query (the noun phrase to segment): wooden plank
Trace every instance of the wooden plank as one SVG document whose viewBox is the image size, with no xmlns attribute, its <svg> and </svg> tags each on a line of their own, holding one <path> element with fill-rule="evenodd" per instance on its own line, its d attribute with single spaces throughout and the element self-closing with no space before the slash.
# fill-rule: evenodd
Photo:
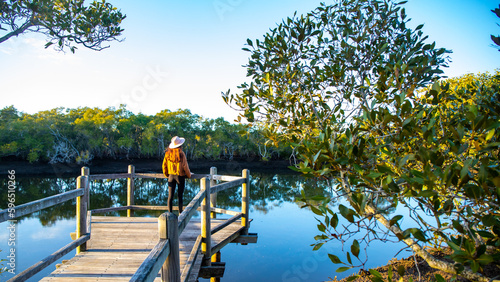
<svg viewBox="0 0 500 282">
<path fill-rule="evenodd" d="M 0 222 L 2 222 L 27 215 L 41 210 L 73 199 L 80 196 L 84 196 L 84 189 L 76 189 L 70 191 L 38 200 L 27 203 L 15 207 L 15 217 L 11 218 L 9 213 L 7 208 L 0 211 Z"/>
<path fill-rule="evenodd" d="M 166 177 L 161 173 L 135 173 L 135 177 L 138 178 L 156 178 L 165 179 Z M 200 174 L 192 173 L 190 180 L 191 179 L 201 179 L 201 178 L 209 176 L 209 174 Z"/>
<path fill-rule="evenodd" d="M 199 235 L 196 240 L 193 247 L 191 248 L 192 250 L 187 260 L 183 269 L 181 277 L 181 281 L 186 281 L 191 274 L 195 268 L 195 264 L 199 254 L 200 254 L 201 244 L 201 239 L 202 239 L 201 235 Z"/>
<path fill-rule="evenodd" d="M 192 217 L 197 210 L 198 207 L 200 206 L 205 194 L 203 190 L 202 190 L 198 192 L 198 193 L 190 202 L 186 208 L 183 212 L 179 217 L 179 224 L 178 226 L 179 234 L 181 234 Z"/>
<path fill-rule="evenodd" d="M 228 219 L 223 223 L 219 225 L 218 226 L 211 229 L 211 234 L 214 234 L 230 224 L 241 218 L 243 214 L 241 213 L 239 213 L 239 214 L 232 217 Z"/>
<path fill-rule="evenodd" d="M 163 263 L 167 258 L 170 253 L 170 245 L 168 240 L 161 239 L 155 247 L 144 261 L 139 268 L 132 277 L 130 281 L 151 281 L 155 279 L 158 275 L 158 273 L 162 267 Z"/>
<path fill-rule="evenodd" d="M 134 276 L 141 265 L 148 257 L 159 241 L 157 218 L 151 217 L 118 217 L 92 216 L 91 238 L 88 242 L 87 250 L 60 265 L 56 270 L 41 281 L 128 281 Z M 192 277 L 198 277 L 202 256 L 198 249 L 200 244 L 197 240 L 200 236 L 201 224 L 200 219 L 192 219 L 179 237 L 179 248 L 180 266 L 182 270 L 182 281 L 197 281 Z M 211 236 L 212 251 L 224 245 L 240 234 L 233 234 L 242 228 L 240 221 L 236 221 Z M 211 227 L 216 228 L 226 221 L 222 219 L 211 219 Z M 161 281 L 158 275 L 152 274 L 149 279 Z M 191 273 L 187 272 L 191 268 Z"/>
<path fill-rule="evenodd" d="M 230 242 L 233 243 L 239 243 L 244 244 L 253 243 L 257 243 L 258 235 L 257 233 L 250 233 L 247 235 L 241 235 L 232 241 Z"/>
<path fill-rule="evenodd" d="M 223 175 L 219 175 L 217 180 L 230 182 L 232 181 L 245 179 L 244 177 L 238 176 L 231 176 Z"/>
<path fill-rule="evenodd" d="M 68 244 L 54 253 L 47 257 L 10 279 L 7 281 L 24 281 L 39 272 L 65 255 L 90 239 L 90 235 L 86 235 Z"/>
<path fill-rule="evenodd" d="M 211 211 L 213 212 L 225 214 L 231 215 L 235 216 L 234 215 L 242 214 L 240 212 L 234 211 L 218 208 L 211 207 Z"/>
<path fill-rule="evenodd" d="M 132 177 L 132 175 L 128 173 L 117 173 L 113 174 L 98 174 L 90 175 L 90 180 L 101 180 L 105 179 L 106 180 L 119 179 L 123 179 Z"/>
<path fill-rule="evenodd" d="M 210 188 L 210 192 L 211 194 L 216 193 L 223 191 L 227 189 L 236 187 L 244 183 L 245 183 L 246 179 L 240 178 L 238 180 L 230 181 L 232 182 L 227 182 L 220 184 L 218 184 Z"/>
</svg>

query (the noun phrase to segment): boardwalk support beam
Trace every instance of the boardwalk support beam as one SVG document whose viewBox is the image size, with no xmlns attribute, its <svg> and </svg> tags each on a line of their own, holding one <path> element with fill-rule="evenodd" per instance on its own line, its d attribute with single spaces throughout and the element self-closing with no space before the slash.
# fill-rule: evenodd
<svg viewBox="0 0 500 282">
<path fill-rule="evenodd" d="M 87 234 L 87 216 L 88 206 L 87 202 L 89 197 L 89 185 L 88 176 L 79 176 L 77 179 L 77 189 L 83 189 L 84 193 L 82 196 L 77 197 L 76 202 L 76 217 L 77 221 L 76 228 L 76 240 L 83 236 Z M 81 252 L 86 250 L 86 242 L 76 248 L 76 253 L 78 254 Z"/>
<path fill-rule="evenodd" d="M 203 265 L 211 265 L 211 233 L 210 214 L 211 210 L 210 205 L 210 183 L 207 177 L 201 178 L 200 187 L 201 191 L 205 191 L 205 195 L 201 205 L 201 231 L 202 241 L 201 250 L 204 255 L 203 260 Z"/>
<path fill-rule="evenodd" d="M 135 166 L 129 164 L 128 169 L 128 173 L 131 176 L 127 178 L 127 206 L 133 206 L 134 204 L 134 184 L 135 170 Z M 129 209 L 127 209 L 127 217 L 129 217 L 133 216 L 134 212 L 133 210 Z"/>
<path fill-rule="evenodd" d="M 217 181 L 214 176 L 217 175 L 217 168 L 215 167 L 211 167 L 210 170 L 210 187 L 212 187 L 216 185 L 217 183 Z M 217 204 L 217 193 L 214 193 L 210 195 L 210 204 L 212 208 L 216 208 Z M 210 215 L 212 219 L 213 218 L 216 218 L 216 212 L 212 211 Z"/>
<path fill-rule="evenodd" d="M 161 272 L 162 281 L 164 282 L 168 281 L 175 282 L 180 281 L 181 277 L 180 268 L 179 239 L 178 228 L 178 218 L 175 214 L 168 212 L 161 214 L 158 220 L 159 228 L 159 239 L 168 239 L 170 248 L 170 253 L 162 267 Z"/>
<path fill-rule="evenodd" d="M 249 214 L 250 192 L 250 172 L 248 169 L 244 169 L 242 173 L 242 177 L 245 178 L 245 181 L 242 185 L 242 211 L 243 215 L 242 216 L 241 223 L 244 228 L 244 231 L 243 229 L 241 235 L 246 235 L 248 234 L 249 224 Z"/>
</svg>

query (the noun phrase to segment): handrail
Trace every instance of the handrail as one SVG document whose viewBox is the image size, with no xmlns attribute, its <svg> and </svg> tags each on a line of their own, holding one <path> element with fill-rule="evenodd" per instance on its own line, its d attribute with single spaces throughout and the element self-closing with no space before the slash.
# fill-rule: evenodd
<svg viewBox="0 0 500 282">
<path fill-rule="evenodd" d="M 184 229 L 187 225 L 191 218 L 197 210 L 197 209 L 201 204 L 202 200 L 204 199 L 204 195 L 205 191 L 204 192 L 203 190 L 198 192 L 198 193 L 191 201 L 179 217 L 179 221 L 178 226 L 179 234 L 181 234 Z"/>
<path fill-rule="evenodd" d="M 114 173 L 112 174 L 99 174 L 89 175 L 91 181 L 92 180 L 100 180 L 104 179 L 109 180 L 120 179 L 124 179 L 132 177 L 141 178 L 155 178 L 164 179 L 168 178 L 164 176 L 163 173 Z M 200 179 L 204 177 L 211 176 L 208 174 L 194 174 L 193 172 L 190 179 Z"/>
<path fill-rule="evenodd" d="M 186 281 L 189 277 L 191 273 L 192 269 L 197 258 L 199 252 L 201 248 L 201 243 L 202 239 L 201 235 L 198 235 L 197 239 L 190 254 L 190 255 L 187 260 L 181 275 L 181 281 Z"/>
<path fill-rule="evenodd" d="M 169 239 L 160 239 L 148 256 L 143 262 L 135 273 L 129 281 L 139 282 L 146 281 L 152 281 L 156 278 L 158 273 L 162 267 L 164 262 L 170 254 L 171 250 L 170 251 Z"/>
<path fill-rule="evenodd" d="M 15 216 L 11 217 L 8 209 L 0 210 L 0 222 L 2 222 L 24 216 L 41 210 L 73 199 L 84 195 L 84 189 L 77 189 L 51 196 L 45 198 L 20 205 L 15 207 Z"/>
<path fill-rule="evenodd" d="M 243 177 L 231 177 L 212 175 L 201 179 L 201 185 L 199 193 L 194 197 L 178 218 L 178 230 L 177 237 L 181 234 L 194 214 L 198 207 L 202 206 L 202 229 L 202 233 L 197 240 L 195 244 L 195 249 L 191 253 L 187 263 L 182 271 L 182 275 L 175 280 L 185 281 L 188 277 L 194 264 L 194 261 L 200 248 L 204 254 L 204 260 L 210 259 L 212 251 L 210 241 L 211 234 L 213 234 L 230 224 L 241 218 L 248 217 L 248 213 L 245 209 L 249 203 L 242 203 L 242 213 L 230 212 L 233 216 L 224 223 L 212 229 L 210 227 L 210 211 L 227 211 L 210 206 L 210 195 L 231 188 L 237 187 L 242 184 L 248 184 L 249 176 L 248 171 L 244 170 Z M 134 275 L 134 279 L 143 278 L 143 280 L 132 280 L 135 281 L 153 281 L 159 270 L 150 266 L 150 263 L 144 262 L 139 268 Z M 229 180 L 229 182 L 218 184 L 211 187 L 209 180 L 213 179 L 218 180 Z M 156 250 L 161 243 L 161 239 L 151 252 L 148 257 L 154 257 Z M 249 200 L 245 193 L 248 193 L 247 189 L 243 189 L 243 195 L 244 201 Z M 164 213 L 163 216 L 171 213 Z M 162 269 L 162 277 L 164 271 Z"/>
<path fill-rule="evenodd" d="M 242 217 L 242 225 L 247 228 L 245 221 L 248 217 L 248 199 L 246 186 L 249 180 L 248 170 L 243 170 L 243 177 L 217 175 L 214 167 L 210 174 L 192 174 L 191 179 L 200 179 L 201 190 L 188 205 L 179 217 L 167 212 L 159 217 L 160 239 L 153 249 L 134 275 L 131 281 L 152 281 L 157 277 L 157 273 L 162 269 L 162 277 L 166 275 L 180 280 L 178 237 L 183 231 L 196 211 L 201 207 L 202 213 L 202 234 L 197 241 L 198 246 L 195 254 L 190 255 L 190 260 L 195 260 L 200 247 L 204 254 L 204 259 L 209 261 L 211 254 L 210 235 L 223 228 L 220 226 L 210 230 L 210 212 L 221 212 L 234 215 L 224 226 Z M 77 248 L 77 253 L 86 249 L 86 241 L 90 240 L 90 219 L 93 213 L 127 210 L 130 217 L 130 210 L 139 209 L 164 209 L 165 207 L 135 206 L 130 198 L 134 195 L 133 178 L 166 178 L 162 173 L 135 173 L 134 166 L 129 166 L 129 173 L 102 174 L 90 175 L 88 167 L 82 167 L 82 175 L 77 178 L 77 189 L 17 206 L 15 216 L 11 217 L 8 209 L 0 210 L 0 222 L 20 217 L 76 198 L 77 219 L 77 227 L 75 240 L 14 277 L 8 281 L 26 280 L 71 251 Z M 101 179 L 123 179 L 127 179 L 127 190 L 128 196 L 127 206 L 104 208 L 88 211 L 90 181 Z M 242 213 L 227 211 L 215 207 L 215 201 L 210 202 L 211 193 L 216 201 L 216 193 L 242 185 Z M 185 265 L 182 274 L 184 279 L 189 275 L 193 262 Z M 229 182 L 214 185 L 216 180 Z M 171 266 L 165 269 L 166 264 Z"/>
<path fill-rule="evenodd" d="M 210 192 L 211 194 L 219 192 L 226 190 L 230 188 L 233 188 L 242 184 L 245 183 L 246 179 L 242 178 L 237 178 L 239 179 L 235 180 L 232 181 L 219 184 L 216 185 L 210 188 Z"/>
<path fill-rule="evenodd" d="M 18 274 L 7 281 L 7 282 L 20 281 L 24 281 L 28 279 L 45 268 L 76 248 L 85 243 L 90 239 L 90 233 L 79 238 L 68 244 L 52 254 Z"/>
<path fill-rule="evenodd" d="M 243 213 L 239 213 L 228 219 L 223 223 L 211 229 L 211 234 L 215 234 L 217 232 L 221 230 L 225 227 L 229 225 L 242 217 Z"/>
</svg>

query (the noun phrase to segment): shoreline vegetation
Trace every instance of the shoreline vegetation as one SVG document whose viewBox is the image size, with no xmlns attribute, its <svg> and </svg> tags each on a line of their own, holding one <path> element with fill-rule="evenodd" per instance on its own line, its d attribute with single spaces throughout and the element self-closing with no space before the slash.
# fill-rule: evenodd
<svg viewBox="0 0 500 282">
<path fill-rule="evenodd" d="M 0 110 L 0 154 L 1 162 L 13 160 L 24 160 L 32 163 L 69 164 L 73 163 L 92 164 L 101 160 L 135 160 L 164 158 L 164 151 L 173 136 L 179 136 L 187 139 L 182 148 L 190 163 L 194 160 L 287 160 L 292 153 L 291 148 L 284 143 L 278 148 L 268 143 L 260 127 L 237 123 L 230 123 L 222 118 L 210 119 L 192 113 L 186 109 L 179 109 L 175 111 L 164 110 L 154 115 L 135 114 L 127 110 L 124 106 L 119 108 L 110 107 L 105 109 L 84 107 L 75 109 L 57 108 L 32 114 L 23 113 L 11 106 Z"/>
<path fill-rule="evenodd" d="M 415 281 L 441 281 L 436 279 L 436 275 L 440 275 L 447 281 L 468 282 L 472 281 L 470 280 L 450 274 L 434 268 L 430 267 L 428 263 L 419 256 L 408 256 L 410 257 L 399 259 L 392 259 L 382 266 L 374 268 L 372 269 L 380 274 L 381 280 L 374 280 L 377 281 L 398 281 L 402 277 L 403 281 L 407 281 L 411 278 Z M 375 277 L 371 272 L 365 270 L 361 270 L 356 273 L 346 278 L 338 279 L 335 277 L 327 282 L 345 282 L 349 281 L 364 282 L 372 282 Z M 428 249 L 429 253 L 435 257 L 451 263 L 454 261 L 446 257 L 452 253 L 450 249 Z M 497 279 L 500 274 L 500 270 L 493 264 L 489 264 L 484 267 L 484 276 L 494 279 Z M 405 273 L 401 276 L 398 272 L 403 273 L 403 268 Z M 391 280 L 388 280 L 389 276 L 391 276 Z M 358 278 L 354 278 L 357 274 Z"/>
</svg>

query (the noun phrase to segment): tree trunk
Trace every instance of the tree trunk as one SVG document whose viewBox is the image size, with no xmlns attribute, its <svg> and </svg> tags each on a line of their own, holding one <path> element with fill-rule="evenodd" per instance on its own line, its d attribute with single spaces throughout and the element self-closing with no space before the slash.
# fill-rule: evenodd
<svg viewBox="0 0 500 282">
<path fill-rule="evenodd" d="M 425 250 L 416 242 L 410 238 L 401 240 L 405 243 L 412 249 L 414 253 L 418 255 L 428 263 L 430 267 L 452 274 L 456 274 L 456 270 L 454 269 L 453 264 L 434 258 L 432 255 Z M 366 214 L 372 215 L 383 225 L 393 233 L 402 237 L 403 231 L 398 227 L 394 225 L 391 226 L 390 221 L 385 218 L 384 216 L 377 212 L 377 210 L 371 203 L 367 203 L 364 210 Z M 465 268 L 459 275 L 463 277 L 472 281 L 485 282 L 489 282 L 490 279 L 486 277 L 479 273 L 475 273 L 469 268 Z M 347 193 L 350 202 L 351 200 L 352 191 L 345 178 L 345 174 L 343 171 L 341 176 L 342 180 L 342 184 L 343 190 Z M 500 280 L 491 280 L 492 282 L 496 281 L 500 281 Z"/>
</svg>

